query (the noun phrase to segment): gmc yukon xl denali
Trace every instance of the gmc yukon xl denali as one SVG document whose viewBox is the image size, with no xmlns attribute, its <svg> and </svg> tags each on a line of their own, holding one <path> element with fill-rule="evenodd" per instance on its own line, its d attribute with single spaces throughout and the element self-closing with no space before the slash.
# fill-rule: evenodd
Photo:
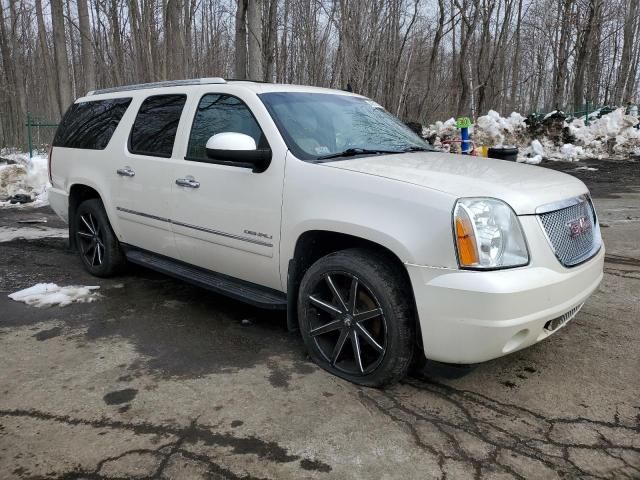
<svg viewBox="0 0 640 480">
<path fill-rule="evenodd" d="M 543 168 L 503 161 L 438 153 L 374 101 L 348 92 L 300 86 L 267 84 L 210 78 L 128 86 L 91 92 L 71 105 L 57 131 L 50 155 L 50 205 L 69 225 L 71 242 L 89 272 L 102 278 L 120 273 L 127 262 L 139 264 L 264 308 L 286 310 L 289 328 L 299 330 L 312 359 L 327 371 L 361 385 L 381 386 L 403 378 L 415 355 L 446 363 L 471 364 L 492 359 L 540 342 L 570 321 L 602 279 L 604 250 L 594 207 L 584 184 L 573 177 Z"/>
</svg>

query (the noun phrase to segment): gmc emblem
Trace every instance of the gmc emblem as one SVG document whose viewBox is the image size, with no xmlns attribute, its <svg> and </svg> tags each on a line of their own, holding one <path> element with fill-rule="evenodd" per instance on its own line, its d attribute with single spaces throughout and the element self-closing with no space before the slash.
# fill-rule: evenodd
<svg viewBox="0 0 640 480">
<path fill-rule="evenodd" d="M 577 237 L 589 231 L 592 227 L 591 223 L 588 218 L 583 216 L 577 219 L 571 221 L 566 224 L 569 229 L 569 234 L 571 238 Z"/>
</svg>

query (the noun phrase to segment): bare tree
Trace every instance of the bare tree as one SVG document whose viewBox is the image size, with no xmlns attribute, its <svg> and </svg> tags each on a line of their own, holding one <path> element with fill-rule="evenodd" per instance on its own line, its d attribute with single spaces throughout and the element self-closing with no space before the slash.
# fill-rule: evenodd
<svg viewBox="0 0 640 480">
<path fill-rule="evenodd" d="M 526 113 L 554 108 L 579 109 L 584 101 L 594 104 L 637 102 L 640 79 L 640 4 L 635 0 L 65 0 L 0 0 L 0 145 L 16 145 L 23 142 L 26 111 L 56 121 L 74 97 L 92 88 L 173 78 L 217 76 L 347 88 L 370 97 L 404 119 L 425 122 L 454 115 L 482 115 L 489 109 Z"/>
</svg>

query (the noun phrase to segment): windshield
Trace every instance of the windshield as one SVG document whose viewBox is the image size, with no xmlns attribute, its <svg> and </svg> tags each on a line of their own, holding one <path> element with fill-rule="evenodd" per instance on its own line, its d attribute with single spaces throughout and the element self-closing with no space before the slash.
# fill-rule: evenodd
<svg viewBox="0 0 640 480">
<path fill-rule="evenodd" d="M 301 160 L 326 161 L 348 156 L 387 153 L 402 153 L 410 151 L 433 150 L 429 145 L 400 121 L 376 103 L 366 98 L 337 94 L 286 92 L 276 92 L 259 95 L 276 123 L 290 150 Z"/>
</svg>

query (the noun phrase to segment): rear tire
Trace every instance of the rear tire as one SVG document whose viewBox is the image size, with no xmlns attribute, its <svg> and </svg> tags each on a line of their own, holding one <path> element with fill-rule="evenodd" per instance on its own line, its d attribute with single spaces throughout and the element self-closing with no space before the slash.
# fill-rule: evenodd
<svg viewBox="0 0 640 480">
<path fill-rule="evenodd" d="M 99 277 L 110 277 L 122 272 L 126 264 L 126 259 L 116 236 L 111 227 L 101 199 L 94 198 L 85 201 L 80 204 L 74 216 L 73 234 L 80 257 L 86 270 L 93 275 Z"/>
<path fill-rule="evenodd" d="M 372 387 L 379 387 L 396 382 L 406 376 L 412 361 L 415 339 L 415 319 L 411 288 L 402 273 L 400 265 L 383 253 L 366 249 L 349 249 L 330 254 L 320 259 L 305 273 L 300 286 L 298 301 L 298 317 L 302 336 L 311 357 L 319 366 L 333 374 L 357 384 Z"/>
</svg>

